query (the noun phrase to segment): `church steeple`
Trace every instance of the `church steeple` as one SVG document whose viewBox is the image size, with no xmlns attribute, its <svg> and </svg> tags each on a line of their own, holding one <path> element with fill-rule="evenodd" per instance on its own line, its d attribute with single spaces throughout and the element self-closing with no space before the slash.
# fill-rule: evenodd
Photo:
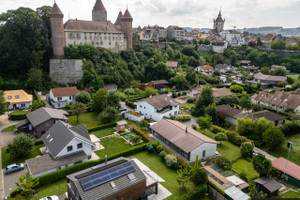
<svg viewBox="0 0 300 200">
<path fill-rule="evenodd" d="M 96 2 L 93 9 L 92 14 L 92 20 L 95 21 L 102 21 L 106 22 L 107 20 L 107 12 L 102 2 L 102 0 L 96 0 Z"/>
</svg>

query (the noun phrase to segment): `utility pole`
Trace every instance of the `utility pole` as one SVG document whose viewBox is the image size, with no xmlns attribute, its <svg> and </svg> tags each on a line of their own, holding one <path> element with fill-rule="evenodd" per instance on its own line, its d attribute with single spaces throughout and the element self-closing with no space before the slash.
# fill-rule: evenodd
<svg viewBox="0 0 300 200">
<path fill-rule="evenodd" d="M 282 177 L 283 179 L 288 180 L 288 177 L 286 176 L 286 172 L 289 158 L 290 154 L 293 144 L 292 142 L 288 141 L 287 146 L 289 149 L 288 157 L 286 163 L 283 176 Z"/>
</svg>

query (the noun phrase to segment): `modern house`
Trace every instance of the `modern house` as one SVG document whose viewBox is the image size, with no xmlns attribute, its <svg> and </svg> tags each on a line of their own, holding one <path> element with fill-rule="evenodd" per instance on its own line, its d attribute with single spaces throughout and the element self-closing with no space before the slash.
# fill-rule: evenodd
<svg viewBox="0 0 300 200">
<path fill-rule="evenodd" d="M 155 89 L 159 92 L 161 91 L 165 91 L 166 88 L 168 88 L 169 82 L 168 82 L 165 80 L 154 80 L 156 81 L 152 81 L 148 82 L 147 86 Z"/>
<path fill-rule="evenodd" d="M 260 73 L 258 73 L 254 75 L 254 80 L 250 81 L 247 81 L 247 83 L 254 85 L 258 85 L 256 84 L 261 83 L 262 87 L 264 88 L 275 87 L 279 85 L 277 84 L 281 82 L 285 82 L 287 81 L 287 77 L 285 76 L 277 76 L 267 75 Z"/>
<path fill-rule="evenodd" d="M 216 154 L 216 150 L 218 142 L 214 141 L 214 140 L 179 122 L 174 120 L 162 119 L 162 120 L 154 124 L 150 127 L 155 139 L 158 140 L 166 147 L 182 158 L 189 162 L 196 162 L 196 157 L 198 154 L 198 159 L 202 160 L 214 157 Z"/>
<path fill-rule="evenodd" d="M 75 85 L 74 87 L 56 88 L 50 90 L 49 99 L 50 97 L 50 102 L 53 106 L 55 108 L 63 108 L 68 104 L 74 104 L 75 102 L 75 97 L 78 92 L 78 91 Z"/>
<path fill-rule="evenodd" d="M 140 122 L 141 121 L 145 119 L 143 118 L 145 118 L 143 114 L 138 113 L 134 111 L 129 111 L 125 113 L 125 118 L 132 121 L 136 122 Z"/>
<path fill-rule="evenodd" d="M 93 145 L 95 146 L 93 142 L 91 142 L 90 136 L 86 127 L 86 125 L 81 125 L 73 127 L 70 125 L 61 121 L 59 121 L 49 129 L 41 138 L 46 146 L 46 155 L 27 160 L 26 161 L 29 173 L 35 178 L 39 176 L 47 174 L 79 163 L 87 161 L 91 158 Z"/>
<path fill-rule="evenodd" d="M 261 104 L 261 105 L 269 107 L 277 110 L 278 111 L 284 111 L 288 108 L 294 110 L 295 113 L 300 113 L 300 96 L 287 93 L 279 91 L 276 91 L 274 94 L 268 93 L 261 91 L 259 94 L 252 96 L 252 101 L 255 103 Z"/>
<path fill-rule="evenodd" d="M 279 189 L 283 187 L 280 183 L 271 178 L 267 177 L 261 177 L 254 180 L 252 180 L 256 183 L 256 187 L 257 187 L 259 191 L 262 191 L 268 195 L 268 197 L 270 197 L 277 196 L 278 194 Z"/>
<path fill-rule="evenodd" d="M 159 95 L 155 96 L 151 96 L 148 98 L 143 99 L 136 102 L 137 107 L 136 108 L 135 112 L 139 113 L 144 115 L 146 119 L 152 119 L 156 121 L 159 121 L 165 117 L 177 116 L 179 113 L 179 103 L 170 97 L 166 95 Z"/>
<path fill-rule="evenodd" d="M 232 95 L 235 93 L 232 93 L 229 89 L 225 88 L 212 88 L 213 91 L 213 95 L 216 99 L 217 100 L 221 98 L 222 97 L 230 95 Z M 191 91 L 187 93 L 187 97 L 193 98 L 196 99 L 198 98 L 203 89 L 203 88 L 199 87 L 201 88 L 196 88 Z"/>
<path fill-rule="evenodd" d="M 291 184 L 298 188 L 300 188 L 300 166 L 296 164 L 281 157 L 273 161 L 272 162 L 272 166 L 281 172 L 281 177 L 286 180 Z"/>
<path fill-rule="evenodd" d="M 4 91 L 4 95 L 5 102 L 9 103 L 8 108 L 10 109 L 8 110 L 24 109 L 28 109 L 32 104 L 32 95 L 27 94 L 24 90 L 11 90 L 7 91 Z"/>
<path fill-rule="evenodd" d="M 167 29 L 167 38 L 176 38 L 177 42 L 178 41 L 184 40 L 185 33 L 184 28 L 177 26 L 168 26 Z"/>
<path fill-rule="evenodd" d="M 202 65 L 197 67 L 196 66 L 195 71 L 200 72 L 210 73 L 214 71 L 214 68 L 209 65 Z"/>
<path fill-rule="evenodd" d="M 147 199 L 148 196 L 158 193 L 158 182 L 146 175 L 139 167 L 135 161 L 125 158 L 119 158 L 114 160 L 106 162 L 88 169 L 83 170 L 73 174 L 67 176 L 67 185 L 68 195 L 69 199 L 92 200 L 97 200 L 101 199 L 106 200 L 125 199 L 128 200 Z"/>
<path fill-rule="evenodd" d="M 59 120 L 66 122 L 68 122 L 68 118 L 65 116 L 69 115 L 66 111 L 62 110 L 58 110 L 56 109 L 42 107 L 26 115 L 27 119 L 20 121 L 17 125 L 16 123 L 17 132 L 33 132 L 33 136 L 36 138 L 39 138 Z"/>
<path fill-rule="evenodd" d="M 176 70 L 178 66 L 178 62 L 171 61 L 167 61 L 169 62 L 166 62 L 167 67 L 172 69 L 175 70 Z"/>
<path fill-rule="evenodd" d="M 260 111 L 258 112 L 248 113 L 247 111 L 243 111 L 232 107 L 228 105 L 220 105 L 218 106 L 217 107 L 217 116 L 221 119 L 231 124 L 236 126 L 237 124 L 238 119 L 246 117 L 251 119 L 254 120 L 260 118 L 264 118 L 270 121 L 274 122 L 275 126 L 279 126 L 284 124 L 287 117 L 267 110 Z"/>
<path fill-rule="evenodd" d="M 107 84 L 109 85 L 105 85 L 104 88 L 108 90 L 108 92 L 114 92 L 118 90 L 118 85 L 114 84 Z"/>
</svg>

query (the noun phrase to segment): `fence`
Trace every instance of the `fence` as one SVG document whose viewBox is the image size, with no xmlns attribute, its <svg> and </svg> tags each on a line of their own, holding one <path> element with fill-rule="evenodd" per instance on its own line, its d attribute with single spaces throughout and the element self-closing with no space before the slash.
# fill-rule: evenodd
<svg viewBox="0 0 300 200">
<path fill-rule="evenodd" d="M 214 200 L 228 200 L 218 192 L 212 187 L 209 185 L 209 188 L 208 186 L 210 197 Z"/>
</svg>

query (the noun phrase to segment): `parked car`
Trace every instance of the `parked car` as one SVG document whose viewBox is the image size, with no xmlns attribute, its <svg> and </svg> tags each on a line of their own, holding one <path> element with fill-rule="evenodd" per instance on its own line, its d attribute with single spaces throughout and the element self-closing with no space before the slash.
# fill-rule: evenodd
<svg viewBox="0 0 300 200">
<path fill-rule="evenodd" d="M 24 165 L 25 164 L 20 163 L 16 163 L 14 164 L 8 165 L 6 168 L 5 174 L 8 174 L 23 170 L 25 168 Z"/>
<path fill-rule="evenodd" d="M 59 200 L 58 196 L 54 195 L 55 196 L 45 197 L 44 197 L 39 200 Z"/>
<path fill-rule="evenodd" d="M 253 152 L 251 156 L 251 158 L 253 158 L 258 155 L 262 155 L 262 154 L 257 152 Z"/>
</svg>

